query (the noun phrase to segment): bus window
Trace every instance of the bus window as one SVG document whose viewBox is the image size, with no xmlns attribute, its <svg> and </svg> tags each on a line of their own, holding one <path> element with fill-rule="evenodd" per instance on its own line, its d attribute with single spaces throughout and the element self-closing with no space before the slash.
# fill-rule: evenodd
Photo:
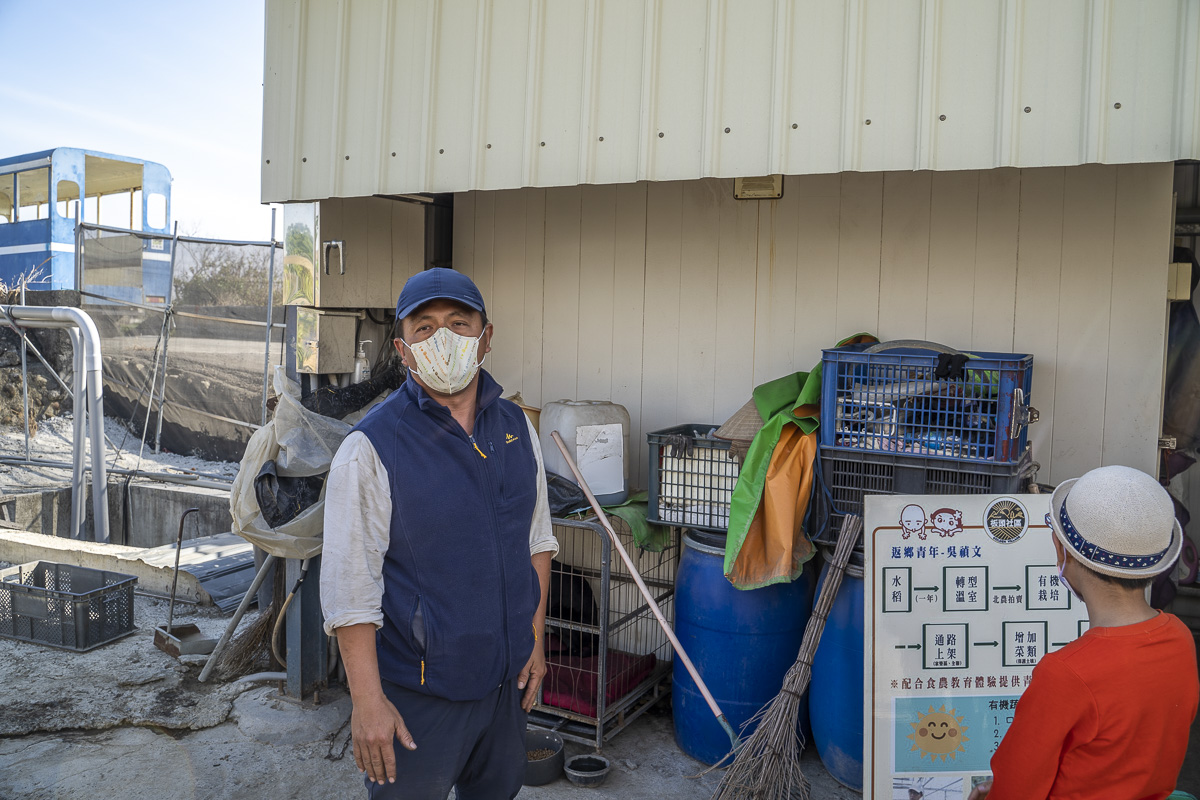
<svg viewBox="0 0 1200 800">
<path fill-rule="evenodd" d="M 156 229 L 161 229 L 167 227 L 167 220 L 166 195 L 159 193 L 150 193 L 147 199 L 147 206 L 146 223 L 149 228 Z"/>
<path fill-rule="evenodd" d="M 7 174 L 0 174 L 0 224 L 13 222 L 13 200 L 14 194 L 13 190 L 15 177 L 12 173 Z"/>
<path fill-rule="evenodd" d="M 17 216 L 18 221 L 32 220 L 42 218 L 48 218 L 49 182 L 49 167 L 39 168 L 16 173 L 18 211 Z"/>
<path fill-rule="evenodd" d="M 73 219 L 75 215 L 75 210 L 78 204 L 79 194 L 79 188 L 77 182 L 66 180 L 60 180 L 57 185 L 57 212 L 60 217 Z"/>
<path fill-rule="evenodd" d="M 130 206 L 130 191 L 120 191 L 109 194 L 104 194 L 99 197 L 99 224 L 125 228 L 129 227 L 131 221 Z"/>
</svg>

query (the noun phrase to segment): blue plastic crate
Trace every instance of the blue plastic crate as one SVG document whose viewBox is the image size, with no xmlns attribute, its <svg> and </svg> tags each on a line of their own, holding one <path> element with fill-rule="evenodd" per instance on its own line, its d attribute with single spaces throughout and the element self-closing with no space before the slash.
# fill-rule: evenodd
<svg viewBox="0 0 1200 800">
<path fill-rule="evenodd" d="M 1027 447 L 1027 424 L 1037 419 L 1037 412 L 1030 408 L 1032 355 L 985 352 L 974 352 L 960 373 L 938 376 L 939 350 L 918 346 L 888 347 L 875 351 L 863 344 L 823 350 L 820 445 L 841 450 L 882 452 L 960 461 L 1012 464 L 1019 460 Z"/>
</svg>

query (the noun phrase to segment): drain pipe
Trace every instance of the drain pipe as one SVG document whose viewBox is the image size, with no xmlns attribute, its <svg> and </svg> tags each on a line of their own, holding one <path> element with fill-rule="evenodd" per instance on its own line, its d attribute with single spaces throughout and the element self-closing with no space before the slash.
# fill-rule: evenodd
<svg viewBox="0 0 1200 800">
<path fill-rule="evenodd" d="M 83 387 L 87 396 L 87 423 L 91 436 L 91 459 L 94 541 L 109 543 L 107 481 L 106 475 L 103 403 L 102 359 L 98 332 L 91 317 L 81 310 L 73 307 L 0 306 L 3 314 L 23 327 L 74 329 L 72 344 L 75 349 L 76 374 L 74 380 L 76 391 Z M 79 497 L 73 507 L 73 522 L 77 523 L 76 536 L 81 537 L 82 517 L 82 441 L 79 437 L 80 452 L 76 453 L 73 466 L 73 475 L 77 480 L 73 487 L 73 495 L 78 491 Z M 80 417 L 81 395 L 75 394 L 75 435 L 80 436 L 83 428 Z"/>
</svg>

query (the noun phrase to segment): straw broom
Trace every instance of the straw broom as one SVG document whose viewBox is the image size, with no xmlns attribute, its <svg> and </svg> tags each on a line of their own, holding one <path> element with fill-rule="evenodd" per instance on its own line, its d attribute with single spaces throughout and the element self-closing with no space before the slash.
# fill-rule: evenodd
<svg viewBox="0 0 1200 800">
<path fill-rule="evenodd" d="M 810 800 L 810 787 L 800 768 L 799 754 L 803 746 L 797 728 L 799 703 L 810 682 L 813 659 L 829 613 L 843 578 L 845 568 L 862 528 L 862 518 L 848 514 L 844 520 L 830 567 L 808 623 L 796 661 L 786 674 L 779 694 L 751 718 L 747 726 L 757 723 L 757 728 L 735 751 L 734 758 L 713 796 L 713 800 Z"/>
<path fill-rule="evenodd" d="M 286 577 L 283 569 L 279 568 L 274 571 L 272 587 L 272 600 L 253 622 L 234 636 L 217 659 L 216 671 L 221 678 L 229 679 L 250 673 L 267 656 L 267 667 L 274 667 L 271 658 L 271 637 L 281 613 L 283 597 L 286 591 Z M 277 567 L 282 567 L 282 562 L 276 562 Z"/>
</svg>

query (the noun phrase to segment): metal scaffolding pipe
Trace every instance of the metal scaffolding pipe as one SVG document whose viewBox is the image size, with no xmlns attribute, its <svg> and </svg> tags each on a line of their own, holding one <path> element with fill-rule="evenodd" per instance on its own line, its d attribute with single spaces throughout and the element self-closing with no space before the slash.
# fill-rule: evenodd
<svg viewBox="0 0 1200 800">
<path fill-rule="evenodd" d="M 22 397 L 24 445 L 26 459 L 30 458 L 30 429 L 28 387 L 27 352 L 27 337 L 21 335 L 21 345 L 20 352 L 22 376 Z M 24 280 L 22 280 L 20 291 L 21 304 L 24 305 L 26 300 L 26 288 Z"/>
<path fill-rule="evenodd" d="M 87 396 L 88 420 L 92 440 L 91 461 L 93 504 L 93 532 L 95 541 L 109 542 L 107 484 L 104 459 L 105 453 L 102 364 L 100 341 L 97 329 L 91 317 L 80 309 L 66 306 L 45 307 L 0 305 L 4 315 L 24 327 L 61 327 L 64 322 L 79 330 L 78 342 L 72 336 L 72 342 L 76 347 L 76 363 L 83 366 L 84 380 L 83 386 Z M 80 403 L 78 396 L 74 400 L 77 416 Z M 74 519 L 81 518 L 78 509 L 73 508 Z"/>
<path fill-rule="evenodd" d="M 160 395 L 156 428 L 154 452 L 157 454 L 161 452 L 161 436 L 165 398 L 165 388 L 167 377 L 167 354 L 170 337 L 171 317 L 174 301 L 174 288 L 176 257 L 179 243 L 178 227 L 179 224 L 176 220 L 174 227 L 174 234 L 172 240 L 169 267 L 168 298 L 167 309 L 164 315 L 161 335 L 162 347 L 161 353 L 162 373 L 162 387 Z M 147 425 L 153 405 L 155 391 L 154 382 L 152 378 L 150 398 L 147 407 Z M 145 444 L 145 430 L 141 441 L 143 449 Z M 139 450 L 139 462 L 141 457 L 141 450 Z M 157 361 L 154 369 L 157 371 Z"/>
<path fill-rule="evenodd" d="M 72 538 L 83 539 L 85 491 L 85 460 L 84 447 L 87 413 L 86 409 L 85 368 L 83 357 L 82 334 L 78 328 L 68 327 L 67 331 L 72 344 L 74 357 L 73 366 L 73 398 L 72 402 L 73 420 L 72 501 Z"/>
</svg>

